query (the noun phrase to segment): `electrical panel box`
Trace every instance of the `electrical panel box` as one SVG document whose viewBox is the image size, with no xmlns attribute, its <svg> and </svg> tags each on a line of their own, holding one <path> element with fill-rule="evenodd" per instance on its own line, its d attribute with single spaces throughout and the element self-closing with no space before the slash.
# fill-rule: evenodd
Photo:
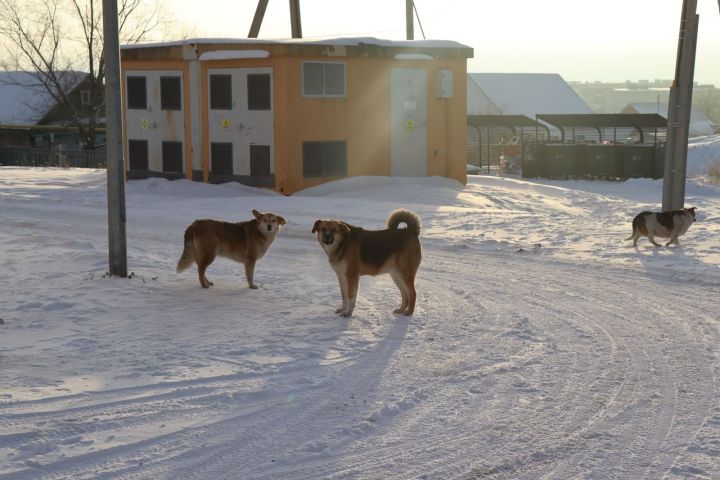
<svg viewBox="0 0 720 480">
<path fill-rule="evenodd" d="M 453 74 L 452 70 L 446 69 L 439 69 L 436 73 L 436 83 L 437 87 L 436 98 L 453 98 Z"/>
</svg>

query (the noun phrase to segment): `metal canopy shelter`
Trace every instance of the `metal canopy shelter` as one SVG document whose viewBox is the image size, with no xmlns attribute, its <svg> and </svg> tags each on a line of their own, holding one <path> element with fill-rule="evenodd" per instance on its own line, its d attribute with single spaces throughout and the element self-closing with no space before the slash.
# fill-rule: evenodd
<svg viewBox="0 0 720 480">
<path fill-rule="evenodd" d="M 658 114 L 537 114 L 536 119 L 558 128 L 562 133 L 562 141 L 565 142 L 565 128 L 573 128 L 577 127 L 594 128 L 598 131 L 602 140 L 602 128 L 613 128 L 614 132 L 617 128 L 633 128 L 637 130 L 640 136 L 641 143 L 644 139 L 643 132 L 643 128 L 667 128 L 667 119 Z"/>
<path fill-rule="evenodd" d="M 535 129 L 537 139 L 537 130 L 540 128 L 544 129 L 549 137 L 549 129 L 544 125 L 524 115 L 467 115 L 467 125 L 473 127 L 481 134 L 481 128 L 485 128 L 487 141 L 486 140 L 488 164 L 488 173 L 490 168 L 490 129 L 499 127 L 510 129 L 515 134 L 519 133 L 522 136 L 526 127 Z M 480 162 L 482 165 L 482 149 L 480 146 Z"/>
</svg>

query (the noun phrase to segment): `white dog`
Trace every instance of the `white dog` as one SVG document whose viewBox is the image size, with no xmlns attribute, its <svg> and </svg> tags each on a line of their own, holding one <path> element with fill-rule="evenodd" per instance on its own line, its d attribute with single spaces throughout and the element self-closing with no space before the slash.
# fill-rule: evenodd
<svg viewBox="0 0 720 480">
<path fill-rule="evenodd" d="M 653 237 L 671 238 L 664 246 L 668 246 L 673 243 L 679 244 L 678 237 L 686 233 L 692 223 L 696 221 L 695 211 L 696 207 L 659 213 L 646 211 L 637 215 L 632 221 L 633 234 L 625 240 L 633 240 L 633 245 L 637 246 L 638 239 L 642 236 L 647 236 L 650 242 L 656 246 L 662 246 L 655 241 Z"/>
</svg>

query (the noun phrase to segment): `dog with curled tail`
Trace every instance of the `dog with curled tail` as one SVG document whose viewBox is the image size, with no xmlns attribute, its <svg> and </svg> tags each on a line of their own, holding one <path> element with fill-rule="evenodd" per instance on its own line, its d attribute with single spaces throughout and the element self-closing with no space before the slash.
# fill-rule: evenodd
<svg viewBox="0 0 720 480">
<path fill-rule="evenodd" d="M 355 309 L 359 288 L 359 277 L 363 275 L 372 275 L 389 274 L 401 293 L 401 304 L 393 313 L 411 316 L 413 314 L 416 302 L 415 277 L 421 262 L 422 255 L 419 237 L 421 226 L 420 218 L 410 210 L 400 209 L 390 213 L 386 223 L 387 228 L 383 230 L 368 230 L 337 220 L 318 219 L 314 224 L 312 231 L 328 258 L 329 262 L 339 281 L 342 299 L 342 305 L 335 312 L 345 317 L 350 317 Z M 403 222 L 407 228 L 398 228 Z"/>
</svg>

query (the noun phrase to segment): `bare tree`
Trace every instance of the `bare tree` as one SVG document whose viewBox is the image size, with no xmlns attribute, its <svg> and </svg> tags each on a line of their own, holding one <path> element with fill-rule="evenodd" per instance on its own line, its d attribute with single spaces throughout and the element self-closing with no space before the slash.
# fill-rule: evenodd
<svg viewBox="0 0 720 480">
<path fill-rule="evenodd" d="M 693 95 L 693 104 L 699 108 L 714 124 L 720 124 L 720 90 L 713 88 L 712 89 L 696 90 Z"/>
<path fill-rule="evenodd" d="M 26 73 L 12 78 L 13 83 L 35 89 L 47 99 L 41 107 L 45 113 L 55 104 L 56 116 L 68 125 L 77 127 L 85 149 L 94 150 L 96 146 L 96 131 L 104 111 L 104 84 L 105 70 L 103 44 L 102 0 L 0 0 L 0 44 L 7 52 L 4 58 L 0 59 L 0 66 L 5 70 Z M 158 1 L 138 0 L 119 0 L 118 6 L 120 39 L 121 43 L 136 43 L 149 40 L 151 32 L 161 26 L 164 17 Z"/>
</svg>

